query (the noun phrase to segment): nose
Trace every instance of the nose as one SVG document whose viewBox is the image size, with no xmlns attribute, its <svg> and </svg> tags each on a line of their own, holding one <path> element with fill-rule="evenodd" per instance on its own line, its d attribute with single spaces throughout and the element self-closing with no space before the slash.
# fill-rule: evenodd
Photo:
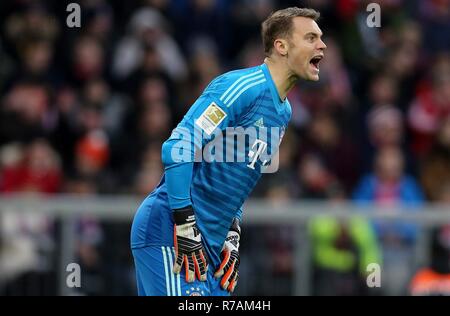
<svg viewBox="0 0 450 316">
<path fill-rule="evenodd" d="M 325 50 L 327 47 L 325 43 L 324 43 L 322 39 L 320 39 L 318 43 L 318 47 L 316 47 L 320 50 Z"/>
</svg>

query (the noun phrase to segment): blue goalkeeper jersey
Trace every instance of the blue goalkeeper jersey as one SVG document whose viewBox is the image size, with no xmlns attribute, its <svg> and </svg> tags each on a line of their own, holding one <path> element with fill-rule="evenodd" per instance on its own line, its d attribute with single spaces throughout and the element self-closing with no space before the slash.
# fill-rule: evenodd
<svg viewBox="0 0 450 316">
<path fill-rule="evenodd" d="M 220 262 L 220 253 L 234 216 L 241 218 L 242 206 L 263 173 L 276 172 L 278 148 L 291 116 L 291 107 L 288 100 L 281 100 L 266 64 L 258 66 L 229 72 L 219 76 L 212 81 L 192 106 L 181 121 L 173 131 L 171 136 L 163 145 L 162 156 L 165 167 L 165 173 L 158 189 L 167 192 L 168 201 L 172 210 L 192 204 L 209 259 L 217 266 Z"/>
</svg>

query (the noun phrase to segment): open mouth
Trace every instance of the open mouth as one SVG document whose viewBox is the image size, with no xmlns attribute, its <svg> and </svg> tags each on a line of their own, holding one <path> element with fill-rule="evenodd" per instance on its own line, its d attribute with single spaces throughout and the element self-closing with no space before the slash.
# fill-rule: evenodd
<svg viewBox="0 0 450 316">
<path fill-rule="evenodd" d="M 319 55 L 314 57 L 310 60 L 310 64 L 316 69 L 319 70 L 319 66 L 320 62 L 323 58 L 323 56 L 321 55 Z"/>
</svg>

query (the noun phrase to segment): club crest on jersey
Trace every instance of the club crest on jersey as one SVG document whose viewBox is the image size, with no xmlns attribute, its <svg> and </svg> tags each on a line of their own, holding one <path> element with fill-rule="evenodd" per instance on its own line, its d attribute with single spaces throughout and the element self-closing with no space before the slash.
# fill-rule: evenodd
<svg viewBox="0 0 450 316">
<path fill-rule="evenodd" d="M 199 287 L 193 288 L 195 287 L 191 287 L 191 288 L 185 291 L 186 294 L 190 296 L 204 296 L 205 294 L 203 290 L 202 291 Z"/>
<path fill-rule="evenodd" d="M 211 135 L 217 126 L 224 120 L 227 115 L 215 102 L 212 102 L 195 122 L 195 124 L 201 128 L 207 135 Z"/>
</svg>

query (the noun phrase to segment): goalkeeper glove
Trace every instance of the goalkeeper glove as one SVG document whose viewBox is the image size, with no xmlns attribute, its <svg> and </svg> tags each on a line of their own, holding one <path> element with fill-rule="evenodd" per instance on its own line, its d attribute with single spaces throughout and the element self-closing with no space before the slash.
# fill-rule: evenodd
<svg viewBox="0 0 450 316">
<path fill-rule="evenodd" d="M 176 255 L 176 261 L 173 267 L 173 272 L 177 274 L 180 273 L 183 264 L 184 262 L 186 282 L 193 282 L 196 276 L 201 281 L 206 281 L 208 265 L 204 255 L 203 246 L 201 240 L 201 234 L 197 227 L 194 211 L 191 205 L 185 208 L 173 211 L 173 216 L 175 224 L 174 229 L 174 243 Z"/>
<path fill-rule="evenodd" d="M 215 273 L 216 278 L 223 276 L 220 283 L 222 288 L 230 292 L 233 292 L 236 286 L 238 278 L 238 269 L 240 261 L 239 252 L 239 243 L 241 230 L 239 224 L 239 220 L 235 218 L 225 240 L 221 253 L 222 259 L 221 265 Z"/>
</svg>

